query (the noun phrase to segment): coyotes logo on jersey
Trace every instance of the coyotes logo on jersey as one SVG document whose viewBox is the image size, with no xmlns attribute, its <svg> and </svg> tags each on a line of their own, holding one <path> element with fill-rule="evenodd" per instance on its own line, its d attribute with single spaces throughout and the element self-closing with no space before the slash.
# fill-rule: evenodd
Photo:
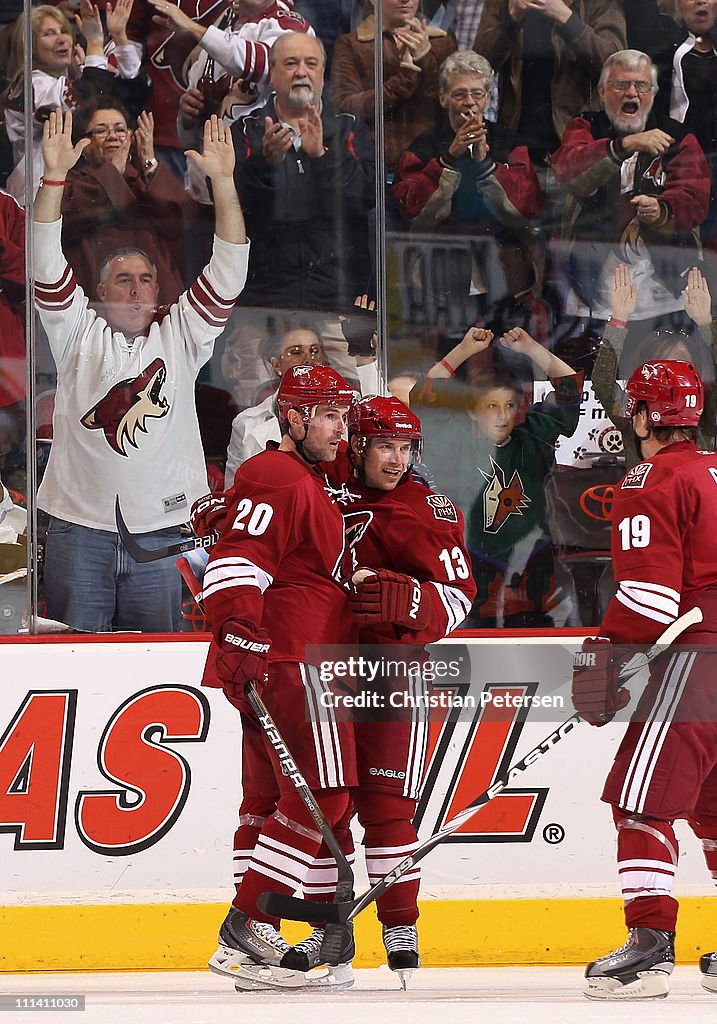
<svg viewBox="0 0 717 1024">
<path fill-rule="evenodd" d="M 662 156 L 657 156 L 652 161 L 642 176 L 643 180 L 651 181 L 657 188 L 664 188 L 666 181 L 666 173 L 662 161 Z"/>
<path fill-rule="evenodd" d="M 148 433 L 147 420 L 166 416 L 169 411 L 169 403 L 160 394 L 167 376 L 166 366 L 162 358 L 157 358 L 135 378 L 125 379 L 115 384 L 103 398 L 81 417 L 81 424 L 91 430 L 102 429 L 106 439 L 112 449 L 119 454 L 126 457 L 125 442 L 134 448 L 138 449 L 137 432 Z"/>
<path fill-rule="evenodd" d="M 484 516 L 484 528 L 486 532 L 497 533 L 511 515 L 522 515 L 525 508 L 530 504 L 531 500 L 526 494 L 519 472 L 515 470 L 508 484 L 504 472 L 490 455 L 490 460 L 493 471 L 492 476 L 483 470 L 479 470 L 488 484 L 483 494 Z"/>
</svg>

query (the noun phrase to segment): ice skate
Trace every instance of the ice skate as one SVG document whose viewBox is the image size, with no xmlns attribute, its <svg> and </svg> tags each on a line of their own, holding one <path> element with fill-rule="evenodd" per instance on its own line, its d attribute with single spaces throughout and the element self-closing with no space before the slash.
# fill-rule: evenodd
<svg viewBox="0 0 717 1024">
<path fill-rule="evenodd" d="M 624 946 L 589 964 L 585 973 L 586 979 L 585 996 L 595 999 L 654 999 L 667 997 L 669 990 L 669 977 L 674 968 L 674 933 L 650 928 L 639 927 L 630 929 L 628 940 Z"/>
<path fill-rule="evenodd" d="M 417 929 L 415 925 L 401 925 L 389 927 L 384 925 L 382 931 L 383 940 L 387 955 L 388 968 L 398 975 L 402 989 L 406 990 L 409 981 L 415 969 L 419 968 L 421 964 L 418 948 L 418 940 Z"/>
<path fill-rule="evenodd" d="M 237 991 L 250 991 L 283 988 L 295 989 L 304 985 L 306 981 L 303 972 L 284 969 L 281 965 L 281 959 L 290 948 L 288 944 L 271 924 L 251 919 L 238 908 L 231 907 L 220 928 L 219 937 L 219 947 L 208 962 L 209 969 L 215 973 L 233 978 Z"/>
<path fill-rule="evenodd" d="M 701 955 L 699 963 L 701 975 L 701 983 L 703 988 L 710 992 L 717 993 L 717 951 Z"/>
<path fill-rule="evenodd" d="M 313 989 L 318 988 L 347 989 L 353 986 L 355 980 L 352 967 L 352 961 L 355 951 L 352 924 L 345 927 L 346 939 L 335 964 L 327 963 L 322 952 L 325 930 L 317 928 L 305 939 L 287 951 L 281 962 L 282 967 L 303 972 L 308 972 L 306 977 L 307 985 Z"/>
</svg>

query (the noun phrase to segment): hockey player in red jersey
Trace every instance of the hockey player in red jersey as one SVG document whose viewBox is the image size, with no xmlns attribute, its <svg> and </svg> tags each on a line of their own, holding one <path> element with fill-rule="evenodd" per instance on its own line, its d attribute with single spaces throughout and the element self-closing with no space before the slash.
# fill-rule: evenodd
<svg viewBox="0 0 717 1024">
<path fill-rule="evenodd" d="M 349 806 L 349 788 L 357 784 L 352 724 L 332 721 L 330 710 L 317 714 L 322 687 L 317 668 L 306 663 L 305 645 L 347 643 L 356 637 L 347 591 L 338 583 L 345 547 L 342 515 L 315 466 L 335 460 L 353 392 L 338 373 L 327 366 L 299 365 L 286 372 L 276 396 L 283 439 L 277 449 L 263 452 L 242 463 L 229 493 L 225 526 L 209 561 L 203 584 L 203 599 L 213 638 L 203 684 L 220 687 L 241 713 L 243 798 L 234 849 L 248 861 L 231 908 L 220 929 L 219 948 L 210 961 L 211 969 L 234 978 L 239 989 L 304 985 L 304 975 L 281 967 L 288 946 L 277 930 L 279 923 L 258 910 L 257 897 L 267 889 L 291 893 L 300 886 L 321 845 L 321 836 L 292 783 L 283 775 L 248 702 L 244 688 L 252 680 L 265 691 L 266 704 L 330 825 L 340 820 Z"/>
<path fill-rule="evenodd" d="M 674 962 L 674 943 L 678 906 L 671 894 L 680 849 L 672 823 L 684 817 L 701 841 L 710 874 L 717 878 L 717 657 L 707 646 L 717 642 L 717 454 L 696 450 L 696 429 L 705 402 L 702 382 L 691 362 L 658 361 L 640 366 L 626 384 L 627 409 L 642 462 L 629 470 L 617 491 L 613 507 L 612 561 L 618 586 L 596 639 L 586 640 L 573 669 L 573 704 L 585 720 L 600 727 L 629 702 L 629 693 L 617 684 L 621 657 L 614 657 L 613 644 L 652 644 L 666 625 L 693 607 L 701 608 L 704 622 L 685 631 L 678 646 L 653 663 L 647 688 L 639 701 L 608 776 L 601 798 L 612 806 L 617 830 L 617 857 L 629 937 L 623 947 L 587 965 L 585 994 L 592 998 L 645 999 L 667 996 Z M 708 954 L 701 959 L 703 987 L 717 992 L 717 959 Z"/>
<path fill-rule="evenodd" d="M 476 590 L 464 544 L 463 517 L 447 497 L 435 493 L 410 477 L 412 463 L 421 459 L 421 422 L 398 398 L 366 397 L 351 407 L 348 418 L 349 452 L 323 467 L 341 502 L 354 565 L 372 570 L 357 573 L 354 578 L 365 577 L 357 586 L 351 607 L 361 625 L 359 641 L 362 645 L 401 645 L 386 654 L 410 665 L 426 663 L 424 644 L 439 640 L 460 625 L 470 610 Z M 405 711 L 394 711 L 387 720 L 355 721 L 358 785 L 352 792 L 354 807 L 365 832 L 364 848 L 371 885 L 399 864 L 417 845 L 416 831 L 412 823 L 421 787 L 428 736 L 428 710 L 419 701 L 407 700 Z M 376 901 L 389 967 L 398 972 L 404 986 L 411 971 L 420 966 L 416 925 L 420 870 L 416 867 Z M 307 895 L 331 899 L 336 879 L 334 863 L 324 845 L 306 884 Z M 399 690 L 414 699 L 427 692 L 425 677 L 418 671 L 399 681 Z M 318 930 L 296 948 L 306 953 L 305 970 L 318 963 L 322 933 Z M 344 834 L 338 837 L 351 848 L 346 820 Z M 390 680 L 396 696 L 396 680 Z"/>
</svg>

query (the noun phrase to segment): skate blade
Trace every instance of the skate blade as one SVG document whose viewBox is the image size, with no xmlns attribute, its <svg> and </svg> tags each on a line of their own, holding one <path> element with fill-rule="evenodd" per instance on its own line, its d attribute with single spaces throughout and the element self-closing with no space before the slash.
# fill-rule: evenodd
<svg viewBox="0 0 717 1024">
<path fill-rule="evenodd" d="M 709 992 L 717 993 L 717 976 L 713 975 L 709 975 L 701 974 L 701 982 L 702 988 Z"/>
<path fill-rule="evenodd" d="M 641 999 L 645 1000 L 665 998 L 669 993 L 669 974 L 664 971 L 652 970 L 638 973 L 638 979 L 626 985 L 614 978 L 597 976 L 586 979 L 586 986 L 583 992 L 587 998 L 594 999 L 618 1000 L 623 999 Z"/>
<path fill-rule="evenodd" d="M 305 977 L 303 973 L 263 964 L 257 964 L 240 951 L 220 946 L 208 962 L 209 970 L 216 974 L 234 979 L 237 990 L 277 989 L 286 988 L 296 989 L 305 986 Z"/>
<path fill-rule="evenodd" d="M 343 990 L 351 988 L 354 984 L 355 978 L 351 963 L 334 966 L 326 966 L 314 969 L 305 975 L 307 986 L 310 990 L 321 989 Z"/>
<path fill-rule="evenodd" d="M 414 968 L 401 968 L 403 969 L 398 969 L 394 972 L 398 977 L 402 991 L 407 991 L 408 984 L 414 972 Z"/>
</svg>

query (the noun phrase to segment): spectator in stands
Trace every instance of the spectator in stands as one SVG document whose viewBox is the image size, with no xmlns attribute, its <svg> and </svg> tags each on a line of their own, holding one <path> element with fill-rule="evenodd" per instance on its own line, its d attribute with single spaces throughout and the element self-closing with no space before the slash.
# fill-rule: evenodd
<svg viewBox="0 0 717 1024">
<path fill-rule="evenodd" d="M 655 112 L 673 118 L 695 135 L 707 158 L 711 174 L 710 212 L 701 230 L 702 242 L 716 248 L 717 240 L 717 136 L 717 29 L 715 24 L 716 6 L 714 0 L 677 0 L 678 24 L 673 21 L 670 30 L 665 28 L 665 17 L 660 13 L 656 0 L 644 0 L 637 7 L 640 26 L 650 45 L 641 47 L 651 57 L 658 69 L 658 90 L 655 101 Z M 661 29 L 649 36 L 652 26 Z"/>
<path fill-rule="evenodd" d="M 498 0 L 486 0 L 473 48 L 487 59 L 499 75 L 499 96 L 498 123 L 514 132 L 519 144 L 527 145 L 532 159 L 539 172 L 544 192 L 552 194 L 546 227 L 552 228 L 554 197 L 547 171 L 547 157 L 558 147 L 569 119 L 586 109 L 597 109 L 596 87 L 605 59 L 626 46 L 625 25 L 620 0 Z"/>
<path fill-rule="evenodd" d="M 359 0 L 296 0 L 296 7 L 314 28 L 325 47 L 327 52 L 327 71 L 331 68 L 334 46 L 338 36 L 349 33 L 361 19 L 361 5 Z"/>
<path fill-rule="evenodd" d="M 26 358 L 24 311 L 25 291 L 25 213 L 16 200 L 6 193 L 0 191 L 0 409 L 7 409 L 11 413 L 22 414 L 19 405 L 25 398 Z"/>
<path fill-rule="evenodd" d="M 627 380 L 636 368 L 651 360 L 668 359 L 686 360 L 693 363 L 705 385 L 705 407 L 698 426 L 698 448 L 715 451 L 717 443 L 717 388 L 715 384 L 717 349 L 717 334 L 711 312 L 711 298 L 707 282 L 699 269 L 691 268 L 682 297 L 685 309 L 698 330 L 691 336 L 670 331 L 657 331 L 648 335 L 629 362 L 620 367 L 622 350 L 627 332 L 627 323 L 637 303 L 637 289 L 628 266 L 620 264 L 613 273 L 611 284 L 611 317 L 606 326 L 592 373 L 593 391 L 610 418 L 621 432 L 627 470 L 640 461 L 630 419 L 623 414 L 624 390 L 618 380 Z"/>
<path fill-rule="evenodd" d="M 99 97 L 80 106 L 75 119 L 75 137 L 91 140 L 68 175 L 63 196 L 63 249 L 80 285 L 88 295 L 94 294 L 99 280 L 99 270 L 109 253 L 119 248 L 134 247 L 143 250 L 157 267 L 161 304 L 173 303 L 186 286 L 182 265 L 183 234 L 190 230 L 195 211 L 194 203 L 173 175 L 154 155 L 152 114 L 141 113 L 135 132 L 131 130 L 128 111 L 109 97 Z"/>
<path fill-rule="evenodd" d="M 274 41 L 286 32 L 306 32 L 313 35 L 312 27 L 284 0 L 234 0 L 233 17 L 221 31 L 214 25 L 205 25 L 193 19 L 178 6 L 165 0 L 149 0 L 158 12 L 155 18 L 167 27 L 192 38 L 198 46 L 198 52 L 187 74 L 187 88 L 179 99 L 178 138 L 185 148 L 199 148 L 204 120 L 212 114 L 221 115 L 227 125 L 265 103 L 269 98 L 269 51 Z M 199 202 L 208 204 L 210 199 L 204 178 L 189 160 L 187 167 L 188 188 Z"/>
<path fill-rule="evenodd" d="M 611 275 L 619 262 L 629 264 L 637 289 L 637 300 L 631 319 L 643 321 L 683 309 L 681 294 L 687 269 L 695 265 L 699 257 L 699 227 L 707 215 L 709 196 L 709 170 L 698 140 L 681 123 L 656 114 L 653 109 L 657 72 L 649 57 L 640 52 L 627 50 L 613 55 L 605 63 L 598 88 L 605 110 L 576 117 L 566 127 L 562 146 L 551 158 L 556 177 L 567 193 L 564 205 L 562 235 L 570 260 L 571 284 L 593 317 L 604 321 L 609 317 Z"/>
<path fill-rule="evenodd" d="M 135 564 L 121 544 L 115 529 L 115 498 L 118 494 L 128 529 L 145 537 L 139 543 L 155 547 L 176 541 L 193 501 L 207 491 L 207 478 L 194 403 L 194 382 L 227 318 L 245 278 L 248 250 L 241 209 L 233 182 L 234 154 L 227 128 L 214 116 L 205 126 L 203 154 L 192 153 L 213 183 L 216 230 L 212 259 L 197 280 L 169 309 L 158 310 L 157 270 L 143 252 L 124 249 L 110 255 L 103 266 L 97 292 L 102 312 L 88 309 L 87 297 L 68 268 L 60 243 L 62 183 L 87 144 L 86 138 L 72 145 L 70 116 L 57 111 L 50 114 L 44 129 L 43 149 L 47 175 L 34 204 L 33 258 L 37 281 L 35 301 L 59 372 L 51 455 L 38 495 L 38 505 L 50 515 L 45 552 L 45 583 L 49 615 L 81 630 L 104 631 L 112 628 L 170 632 L 178 627 L 181 599 L 180 577 L 170 558 L 145 565 Z"/>
<path fill-rule="evenodd" d="M 441 29 L 431 27 L 417 17 L 418 0 L 382 0 L 384 149 L 386 170 L 390 180 L 400 158 L 411 142 L 424 131 L 434 128 L 439 115 L 438 92 L 438 73 L 443 60 L 457 48 L 454 39 Z M 369 14 L 354 32 L 339 37 L 335 45 L 331 77 L 331 98 L 336 108 L 358 116 L 373 129 L 377 109 L 374 82 L 375 22 L 373 12 Z M 370 0 L 366 11 L 372 11 L 376 0 Z"/>
<path fill-rule="evenodd" d="M 152 92 L 145 109 L 154 116 L 156 154 L 183 184 L 186 171 L 184 148 L 177 135 L 177 121 L 180 99 L 188 84 L 187 73 L 196 49 L 196 41 L 190 33 L 175 30 L 165 11 L 157 11 L 150 0 L 134 0 L 128 26 L 128 35 L 144 70 L 152 81 Z M 179 0 L 178 7 L 200 26 L 214 26 L 220 34 L 234 20 L 233 3 L 213 0 Z"/>
<path fill-rule="evenodd" d="M 555 443 L 560 435 L 571 436 L 578 424 L 583 376 L 541 346 L 519 327 L 509 330 L 498 345 L 529 358 L 535 368 L 549 377 L 555 388 L 554 395 L 529 407 L 523 423 L 518 421 L 524 395 L 523 384 L 502 362 L 490 331 L 471 327 L 460 343 L 411 390 L 411 404 L 423 420 L 424 460 L 438 489 L 445 492 L 462 510 L 478 593 L 467 625 L 474 627 L 543 627 L 562 624 L 567 613 L 556 611 L 559 601 L 554 576 L 553 548 L 548 530 L 544 483 L 555 464 Z M 480 355 L 478 372 L 466 378 L 455 374 L 463 364 L 473 362 Z M 485 354 L 494 357 L 486 369 Z"/>
<path fill-rule="evenodd" d="M 505 275 L 507 290 L 513 296 L 525 295 L 537 279 L 530 253 L 535 244 L 535 232 L 530 221 L 540 212 L 541 191 L 526 146 L 514 148 L 512 134 L 485 120 L 483 114 L 490 97 L 494 74 L 486 59 L 470 51 L 459 51 L 448 56 L 441 66 L 439 78 L 439 99 L 442 110 L 441 122 L 415 139 L 400 160 L 394 184 L 394 193 L 399 211 L 418 230 L 495 238 Z M 477 290 L 472 280 L 474 257 L 467 249 L 464 265 L 454 267 L 455 275 L 443 295 L 436 295 L 435 302 L 465 306 Z M 492 242 L 488 248 L 489 259 L 494 256 Z"/>
<path fill-rule="evenodd" d="M 104 34 L 98 10 L 89 0 L 81 0 L 81 29 L 87 44 L 86 55 L 76 43 L 73 29 L 64 12 L 46 3 L 31 9 L 32 39 L 33 136 L 30 141 L 35 191 L 43 171 L 41 141 L 43 123 L 49 112 L 59 105 L 65 110 L 73 110 L 81 100 L 97 93 L 108 93 L 121 99 L 123 93 L 141 101 L 146 97 L 146 82 L 140 75 L 140 63 L 126 36 L 126 27 L 133 0 L 118 0 L 106 8 L 107 23 L 118 73 L 111 72 L 104 50 Z M 24 115 L 23 19 L 19 18 L 16 29 L 18 43 L 16 50 L 19 65 L 6 94 L 6 129 L 13 148 L 15 168 L 8 178 L 7 189 L 21 204 L 25 197 L 25 157 L 27 146 Z"/>
<path fill-rule="evenodd" d="M 319 40 L 304 33 L 286 33 L 273 44 L 270 56 L 271 82 L 276 94 L 269 102 L 231 127 L 238 161 L 234 177 L 246 211 L 248 232 L 252 242 L 247 286 L 241 297 L 241 305 L 340 311 L 352 305 L 356 295 L 366 291 L 369 275 L 367 212 L 375 205 L 373 145 L 367 130 L 355 116 L 335 113 L 320 99 L 324 80 L 324 51 Z"/>
<path fill-rule="evenodd" d="M 240 412 L 234 420 L 226 461 L 225 490 L 232 485 L 237 468 L 249 457 L 265 449 L 267 440 L 280 441 L 281 435 L 275 405 L 275 394 L 284 371 L 296 365 L 325 363 L 324 354 L 318 335 L 308 322 L 288 318 L 281 329 L 276 325 L 263 341 L 262 354 L 266 365 L 270 367 L 274 378 L 257 392 L 253 406 Z"/>
</svg>

